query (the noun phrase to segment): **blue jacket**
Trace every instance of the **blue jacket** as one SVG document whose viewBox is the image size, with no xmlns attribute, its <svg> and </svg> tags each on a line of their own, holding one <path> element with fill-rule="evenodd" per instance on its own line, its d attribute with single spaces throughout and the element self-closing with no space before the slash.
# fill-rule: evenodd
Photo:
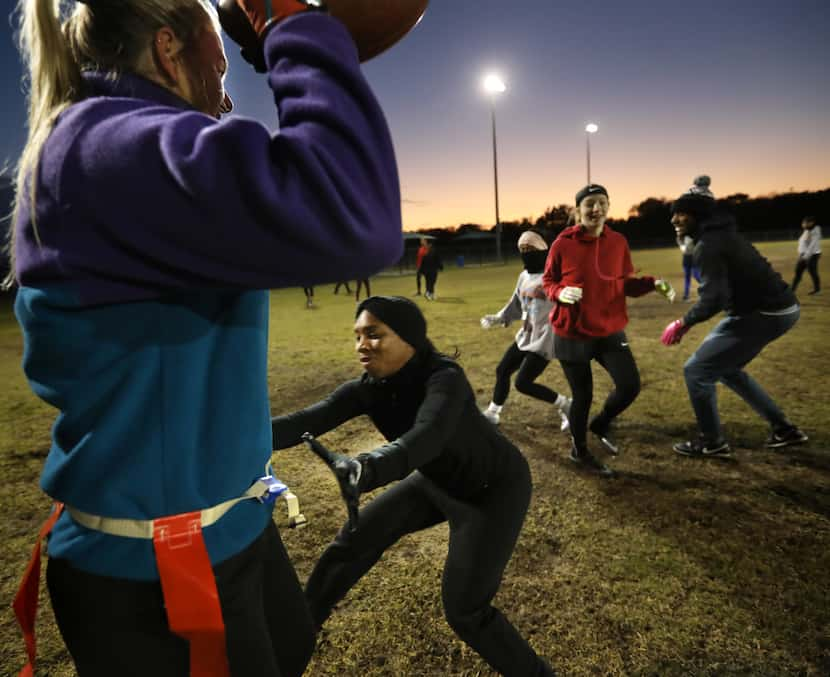
<svg viewBox="0 0 830 677">
<path fill-rule="evenodd" d="M 16 236 L 17 315 L 24 332 L 24 369 L 35 393 L 59 410 L 40 486 L 49 496 L 84 511 L 100 516 L 145 519 L 206 508 L 242 494 L 264 472 L 272 452 L 267 370 L 269 288 L 365 277 L 398 260 L 402 249 L 399 188 L 393 149 L 385 119 L 360 70 L 354 45 L 341 23 L 325 14 L 307 13 L 284 21 L 268 34 L 265 45 L 269 84 L 279 107 L 280 133 L 273 134 L 255 120 L 233 117 L 219 121 L 198 112 L 164 88 L 130 74 L 113 81 L 100 74 L 86 75 L 87 97 L 62 113 L 43 149 L 37 176 L 37 243 L 26 191 L 22 192 Z M 92 573 L 145 580 L 158 578 L 150 541 L 109 536 L 82 528 L 65 513 L 55 526 L 48 552 Z M 222 561 L 248 545 L 270 520 L 270 508 L 245 500 L 203 533 L 212 562 Z"/>
</svg>

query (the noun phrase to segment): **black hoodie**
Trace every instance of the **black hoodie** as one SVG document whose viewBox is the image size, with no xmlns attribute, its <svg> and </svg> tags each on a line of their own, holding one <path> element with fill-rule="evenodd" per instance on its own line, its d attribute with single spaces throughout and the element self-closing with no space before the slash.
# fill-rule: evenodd
<svg viewBox="0 0 830 677">
<path fill-rule="evenodd" d="M 784 309 L 797 303 L 796 296 L 770 264 L 737 230 L 734 217 L 722 212 L 716 213 L 700 223 L 696 233 L 690 233 L 696 242 L 693 256 L 695 265 L 700 269 L 701 283 L 698 289 L 699 299 L 683 318 L 686 325 L 691 325 L 705 321 L 723 309 L 730 315 L 740 316 L 759 311 L 776 311 Z"/>
</svg>

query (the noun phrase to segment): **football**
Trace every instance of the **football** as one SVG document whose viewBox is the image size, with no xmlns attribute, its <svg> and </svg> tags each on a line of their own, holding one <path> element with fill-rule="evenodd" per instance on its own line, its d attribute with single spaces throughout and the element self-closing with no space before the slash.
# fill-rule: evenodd
<svg viewBox="0 0 830 677">
<path fill-rule="evenodd" d="M 360 60 L 366 61 L 383 52 L 401 39 L 419 22 L 427 7 L 429 0 L 327 0 L 329 13 L 341 20 L 348 29 L 356 44 Z"/>
</svg>

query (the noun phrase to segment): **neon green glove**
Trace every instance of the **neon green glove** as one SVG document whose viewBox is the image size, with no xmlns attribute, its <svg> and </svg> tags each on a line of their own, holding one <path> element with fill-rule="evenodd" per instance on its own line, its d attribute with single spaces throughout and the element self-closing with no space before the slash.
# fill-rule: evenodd
<svg viewBox="0 0 830 677">
<path fill-rule="evenodd" d="M 657 279 L 654 284 L 656 291 L 667 299 L 671 303 L 673 303 L 676 297 L 676 293 L 673 287 L 667 280 Z"/>
</svg>

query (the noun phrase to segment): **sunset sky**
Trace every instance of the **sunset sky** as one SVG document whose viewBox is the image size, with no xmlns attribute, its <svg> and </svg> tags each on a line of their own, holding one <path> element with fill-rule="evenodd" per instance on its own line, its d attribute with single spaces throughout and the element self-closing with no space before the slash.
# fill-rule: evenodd
<svg viewBox="0 0 830 677">
<path fill-rule="evenodd" d="M 586 182 L 585 123 L 596 122 L 600 129 L 591 139 L 592 179 L 609 188 L 612 216 L 625 216 L 631 206 L 648 197 L 674 197 L 688 187 L 695 174 L 709 173 L 716 196 L 744 191 L 752 196 L 795 190 L 830 188 L 830 3 L 825 0 L 703 0 L 693 3 L 670 0 L 599 0 L 589 3 L 567 0 L 433 0 L 421 23 L 399 44 L 364 67 L 387 115 L 398 154 L 405 229 L 447 227 L 470 221 L 489 227 L 495 222 L 490 105 L 480 83 L 487 72 L 497 71 L 507 83 L 507 91 L 496 99 L 500 214 L 502 220 L 538 217 L 549 206 L 571 202 L 576 191 Z M 23 142 L 24 106 L 19 84 L 20 70 L 7 22 L 0 52 L 5 101 L 0 113 L 0 160 L 12 165 Z M 275 113 L 263 77 L 253 73 L 226 41 L 231 62 L 227 86 L 237 105 L 235 113 L 253 116 L 272 126 Z"/>
</svg>

